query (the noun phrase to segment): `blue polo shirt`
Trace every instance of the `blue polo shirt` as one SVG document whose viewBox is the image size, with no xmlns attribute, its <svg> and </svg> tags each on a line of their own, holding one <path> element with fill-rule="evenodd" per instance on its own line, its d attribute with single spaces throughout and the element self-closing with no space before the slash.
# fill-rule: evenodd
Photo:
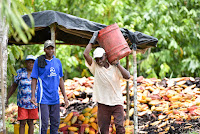
<svg viewBox="0 0 200 134">
<path fill-rule="evenodd" d="M 44 104 L 52 105 L 59 104 L 59 86 L 60 78 L 63 77 L 62 66 L 61 61 L 53 56 L 54 57 L 50 60 L 45 59 L 47 63 L 47 65 L 43 68 L 38 67 L 38 58 L 34 63 L 34 64 L 32 72 L 31 77 L 34 78 L 38 79 L 37 85 L 36 90 L 37 88 L 37 103 Z"/>
</svg>

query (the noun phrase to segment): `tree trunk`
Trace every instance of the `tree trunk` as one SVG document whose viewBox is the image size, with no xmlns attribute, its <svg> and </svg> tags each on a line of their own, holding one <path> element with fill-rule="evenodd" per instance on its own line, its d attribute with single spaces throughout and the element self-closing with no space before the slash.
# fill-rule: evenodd
<svg viewBox="0 0 200 134">
<path fill-rule="evenodd" d="M 5 103 L 7 91 L 6 88 L 7 90 L 6 78 L 7 80 L 7 61 L 8 57 L 7 48 L 8 35 L 7 37 L 8 30 L 8 26 L 5 21 L 6 21 L 5 17 L 1 17 L 2 16 L 1 12 L 1 8 L 0 7 L 0 69 L 1 67 L 0 72 L 0 94 L 1 92 L 0 101 L 0 132 L 3 132 L 3 134 L 6 134 L 5 116 Z"/>
</svg>

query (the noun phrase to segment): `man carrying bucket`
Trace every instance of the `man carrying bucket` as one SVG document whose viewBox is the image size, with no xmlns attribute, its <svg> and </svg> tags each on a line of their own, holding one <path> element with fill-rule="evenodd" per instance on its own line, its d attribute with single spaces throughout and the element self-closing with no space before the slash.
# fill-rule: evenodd
<svg viewBox="0 0 200 134">
<path fill-rule="evenodd" d="M 130 74 L 125 68 L 121 66 L 118 60 L 114 60 L 111 64 L 107 61 L 107 57 L 106 53 L 104 49 L 100 47 L 96 48 L 93 53 L 93 59 L 89 54 L 92 48 L 92 44 L 94 44 L 98 33 L 96 32 L 91 39 L 84 52 L 84 56 L 86 61 L 86 65 L 94 76 L 93 100 L 94 101 L 98 103 L 98 110 L 97 117 L 99 129 L 99 132 L 103 134 L 109 134 L 109 127 L 111 119 L 111 115 L 113 115 L 116 128 L 116 133 L 119 134 L 124 134 L 125 132 L 125 128 L 123 127 L 124 117 L 123 100 L 122 96 L 122 92 L 120 84 L 120 79 L 123 78 L 128 79 L 130 78 Z"/>
</svg>

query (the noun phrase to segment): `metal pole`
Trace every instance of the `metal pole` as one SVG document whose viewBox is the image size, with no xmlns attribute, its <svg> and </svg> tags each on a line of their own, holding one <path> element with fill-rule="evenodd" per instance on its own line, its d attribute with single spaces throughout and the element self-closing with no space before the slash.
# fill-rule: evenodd
<svg viewBox="0 0 200 134">
<path fill-rule="evenodd" d="M 56 23 L 54 23 L 50 25 L 51 33 L 51 39 L 54 43 L 55 47 L 55 51 L 54 55 L 56 56 L 56 43 L 55 45 L 56 39 L 56 32 L 55 34 L 56 30 Z"/>
<path fill-rule="evenodd" d="M 136 55 L 136 51 L 133 51 L 133 69 L 134 73 L 133 76 L 134 90 L 134 118 L 133 116 L 134 120 L 134 134 L 137 134 L 138 132 L 138 116 L 137 112 L 138 114 L 137 107 L 137 64 Z"/>
<path fill-rule="evenodd" d="M 130 102 L 129 89 L 129 81 L 126 81 L 126 98 L 127 102 L 126 113 L 126 119 L 130 120 L 129 119 L 129 114 L 130 106 Z M 129 72 L 129 56 L 127 56 L 126 59 L 126 68 Z"/>
</svg>

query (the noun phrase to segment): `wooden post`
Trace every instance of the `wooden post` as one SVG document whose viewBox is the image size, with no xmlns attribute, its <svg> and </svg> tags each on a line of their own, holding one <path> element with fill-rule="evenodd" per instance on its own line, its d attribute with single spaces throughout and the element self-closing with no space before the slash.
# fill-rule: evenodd
<svg viewBox="0 0 200 134">
<path fill-rule="evenodd" d="M 56 56 L 56 43 L 55 45 L 56 39 L 56 32 L 55 34 L 56 30 L 56 23 L 54 23 L 50 25 L 51 33 L 51 39 L 54 43 L 55 47 L 55 51 L 54 55 Z"/>
<path fill-rule="evenodd" d="M 134 91 L 134 118 L 133 116 L 134 120 L 134 134 L 137 134 L 138 132 L 138 118 L 137 103 L 137 64 L 136 55 L 136 51 L 133 50 L 133 73 L 134 71 L 133 77 Z"/>
<path fill-rule="evenodd" d="M 127 79 L 126 84 L 126 98 L 127 102 L 126 109 L 126 119 L 129 119 L 129 115 L 130 103 L 129 89 L 129 82 Z M 129 72 L 129 56 L 127 56 L 126 59 L 126 68 Z"/>
</svg>

